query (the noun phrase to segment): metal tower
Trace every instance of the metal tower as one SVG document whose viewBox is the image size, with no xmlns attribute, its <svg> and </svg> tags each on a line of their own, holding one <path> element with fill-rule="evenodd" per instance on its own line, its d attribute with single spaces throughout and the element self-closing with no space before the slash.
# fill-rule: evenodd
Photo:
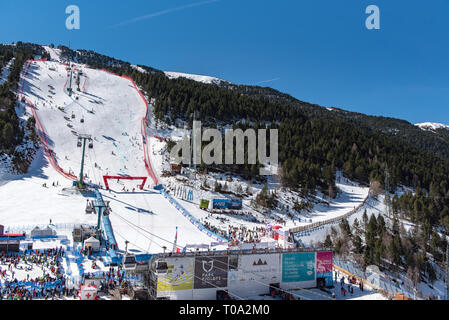
<svg viewBox="0 0 449 320">
<path fill-rule="evenodd" d="M 103 215 L 108 217 L 111 211 L 110 206 L 110 201 L 105 202 L 101 199 L 96 199 L 91 202 L 92 209 L 93 208 L 97 209 L 97 213 L 98 217 L 97 221 L 96 236 L 97 240 L 101 241 L 101 216 Z"/>
<path fill-rule="evenodd" d="M 91 135 L 81 134 L 78 137 L 78 147 L 81 147 L 81 140 L 82 142 L 82 151 L 81 166 L 79 178 L 78 187 L 81 189 L 83 187 L 84 169 L 84 162 L 85 154 L 86 142 L 88 139 L 91 143 L 92 140 Z M 90 144 L 89 148 L 91 146 Z"/>
</svg>

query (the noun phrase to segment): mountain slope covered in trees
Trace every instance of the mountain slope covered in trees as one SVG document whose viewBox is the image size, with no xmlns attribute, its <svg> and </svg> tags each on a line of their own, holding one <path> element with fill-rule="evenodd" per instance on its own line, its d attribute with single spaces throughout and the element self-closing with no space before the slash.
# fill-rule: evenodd
<svg viewBox="0 0 449 320">
<path fill-rule="evenodd" d="M 131 76 L 146 94 L 155 99 L 154 114 L 158 120 L 170 123 L 180 119 L 192 123 L 191 115 L 195 110 L 204 127 L 234 124 L 233 127 L 248 128 L 279 128 L 279 138 L 280 173 L 283 186 L 299 191 L 305 196 L 312 195 L 318 190 L 330 196 L 335 196 L 335 175 L 337 170 L 341 170 L 347 177 L 365 184 L 384 181 L 386 166 L 389 169 L 391 188 L 401 185 L 422 189 L 424 193 L 431 191 L 444 198 L 449 196 L 449 141 L 443 133 L 426 132 L 402 120 L 368 116 L 336 109 L 330 111 L 325 108 L 300 101 L 290 96 L 269 88 L 239 86 L 228 83 L 222 85 L 201 83 L 184 78 L 170 79 L 161 71 L 148 67 L 140 66 L 145 72 L 139 71 L 129 63 L 85 50 L 74 51 L 61 46 L 61 57 L 83 63 L 95 68 L 105 68 L 117 73 Z M 225 168 L 235 174 L 240 174 L 251 179 L 259 179 L 257 166 L 244 165 Z M 39 46 L 28 45 L 33 54 L 43 54 Z M 432 225 L 440 224 L 445 217 L 441 216 L 436 222 L 432 217 Z"/>
</svg>

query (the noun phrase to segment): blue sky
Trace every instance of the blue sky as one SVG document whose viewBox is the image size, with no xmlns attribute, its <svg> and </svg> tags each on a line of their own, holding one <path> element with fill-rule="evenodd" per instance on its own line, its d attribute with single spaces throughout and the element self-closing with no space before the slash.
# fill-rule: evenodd
<svg viewBox="0 0 449 320">
<path fill-rule="evenodd" d="M 162 70 L 211 75 L 240 84 L 259 84 L 275 88 L 303 100 L 329 107 L 333 106 L 368 114 L 389 116 L 404 119 L 413 123 L 427 121 L 449 123 L 449 0 L 418 1 L 393 0 L 220 0 L 216 1 L 196 0 L 131 0 L 127 1 L 81 0 L 58 0 L 24 1 L 0 0 L 0 42 L 7 43 L 18 40 L 46 44 L 71 44 L 71 48 L 92 50 L 137 64 L 148 65 Z M 65 27 L 65 8 L 73 3 L 81 9 L 81 29 L 69 31 Z M 365 29 L 366 7 L 373 4 L 381 9 L 381 30 L 369 30 Z"/>
</svg>

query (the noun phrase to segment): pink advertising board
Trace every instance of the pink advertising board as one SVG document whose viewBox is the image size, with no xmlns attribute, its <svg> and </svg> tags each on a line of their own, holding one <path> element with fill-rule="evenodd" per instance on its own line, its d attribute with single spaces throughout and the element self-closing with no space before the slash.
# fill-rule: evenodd
<svg viewBox="0 0 449 320">
<path fill-rule="evenodd" d="M 317 256 L 316 263 L 317 263 L 316 270 L 317 273 L 325 273 L 332 272 L 333 260 L 333 252 L 317 252 Z"/>
</svg>

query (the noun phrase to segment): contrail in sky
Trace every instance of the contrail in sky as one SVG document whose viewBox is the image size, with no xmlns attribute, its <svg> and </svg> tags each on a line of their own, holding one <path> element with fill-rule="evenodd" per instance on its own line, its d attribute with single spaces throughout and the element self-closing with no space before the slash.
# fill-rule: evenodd
<svg viewBox="0 0 449 320">
<path fill-rule="evenodd" d="M 221 0 L 206 0 L 208 1 L 203 1 L 189 4 L 182 6 L 161 11 L 142 16 L 127 20 L 115 25 L 111 26 L 112 27 L 116 27 L 128 24 L 137 22 L 143 20 L 150 19 L 159 16 L 167 14 L 178 11 L 181 11 L 190 8 L 204 5 L 216 2 L 218 2 Z"/>
<path fill-rule="evenodd" d="M 276 79 L 267 80 L 256 83 L 255 84 L 255 85 L 259 85 L 259 84 L 272 82 L 280 80 L 282 78 L 274 78 Z"/>
</svg>

